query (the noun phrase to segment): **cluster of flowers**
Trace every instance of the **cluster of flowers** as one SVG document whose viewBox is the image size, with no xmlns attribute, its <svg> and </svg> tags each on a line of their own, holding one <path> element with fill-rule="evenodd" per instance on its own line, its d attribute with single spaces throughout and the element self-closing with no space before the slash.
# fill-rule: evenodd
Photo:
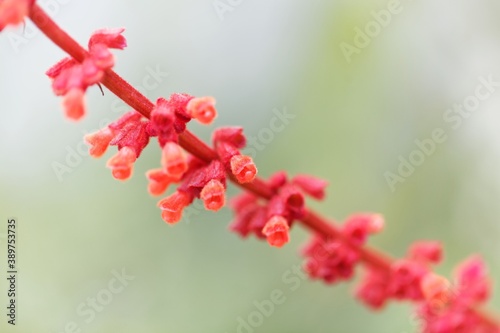
<svg viewBox="0 0 500 333">
<path fill-rule="evenodd" d="M 375 214 L 356 214 L 349 217 L 341 228 L 334 230 L 335 237 L 326 233 L 316 233 L 302 251 L 306 259 L 304 269 L 312 279 L 317 279 L 329 284 L 353 277 L 356 263 L 366 264 L 364 277 L 357 289 L 356 296 L 371 308 L 380 310 L 390 299 L 411 301 L 417 304 L 417 314 L 422 320 L 423 333 L 500 333 L 500 328 L 496 321 L 477 311 L 490 297 L 491 287 L 484 264 L 479 257 L 472 257 L 462 263 L 456 270 L 454 283 L 432 272 L 431 267 L 442 260 L 442 249 L 440 243 L 429 241 L 417 242 L 411 246 L 406 258 L 375 265 L 363 256 L 363 249 L 369 235 L 382 231 L 384 224 L 382 216 Z M 172 224 L 181 220 L 183 210 L 197 198 L 202 200 L 207 210 L 216 211 L 225 206 L 226 178 L 243 185 L 254 182 L 258 170 L 251 158 L 240 153 L 247 141 L 241 127 L 226 127 L 215 130 L 212 137 L 215 158 L 203 159 L 185 152 L 179 143 L 189 121 L 195 119 L 203 124 L 210 124 L 216 116 L 215 101 L 212 97 L 195 97 L 185 94 L 172 94 L 169 99 L 159 98 L 148 117 L 134 110 L 124 114 L 121 118 L 95 133 L 86 136 L 91 157 L 101 157 L 110 145 L 117 146 L 118 152 L 108 160 L 107 165 L 116 179 L 125 180 L 131 177 L 134 163 L 152 138 L 156 137 L 162 150 L 159 168 L 147 171 L 148 192 L 154 196 L 162 195 L 171 184 L 178 184 L 176 191 L 158 202 L 162 217 L 168 223 Z M 285 172 L 277 172 L 261 185 L 270 193 L 262 198 L 255 193 L 245 192 L 232 199 L 230 204 L 235 212 L 235 219 L 229 228 L 243 237 L 253 235 L 260 239 L 266 239 L 271 246 L 280 247 L 289 242 L 289 231 L 295 220 L 305 221 L 311 216 L 305 205 L 305 195 L 320 200 L 324 198 L 326 181 L 307 175 L 299 175 L 290 179 Z M 48 71 L 55 94 L 63 97 L 63 108 L 68 119 L 79 120 L 85 115 L 84 94 L 89 85 L 99 84 L 114 64 L 114 58 L 109 49 L 122 49 L 127 45 L 121 29 L 103 29 L 94 33 L 89 41 L 85 58 L 79 62 L 70 57 L 62 60 Z M 35 6 L 34 0 L 0 0 L 0 32 L 7 24 L 20 24 Z M 44 14 L 38 7 L 38 14 Z"/>
<path fill-rule="evenodd" d="M 114 66 L 115 60 L 114 55 L 110 52 L 109 48 L 120 49 L 126 48 L 126 40 L 122 34 L 124 30 L 122 27 L 117 29 L 105 29 L 99 30 L 93 33 L 88 43 L 89 52 L 84 61 L 80 63 L 70 57 L 66 57 L 49 69 L 46 73 L 52 80 L 52 86 L 54 93 L 58 96 L 63 96 L 63 109 L 67 118 L 77 121 L 83 117 L 85 113 L 84 93 L 89 86 L 99 83 L 103 77 L 106 70 Z"/>
<path fill-rule="evenodd" d="M 485 265 L 479 257 L 471 257 L 459 265 L 456 270 L 454 283 L 450 283 L 447 279 L 432 272 L 430 268 L 442 260 L 442 248 L 440 242 L 430 241 L 422 241 L 412 244 L 405 258 L 392 261 L 388 270 L 367 266 L 362 280 L 356 289 L 356 297 L 373 309 L 381 309 L 390 299 L 411 301 L 416 304 L 417 315 L 424 333 L 500 333 L 500 328 L 486 321 L 473 310 L 485 304 L 491 295 L 491 283 L 487 276 Z M 341 239 L 326 239 L 321 235 L 314 236 L 301 252 L 306 258 L 304 269 L 312 279 L 319 279 L 329 284 L 352 277 L 356 264 L 360 262 L 360 255 L 357 249 L 366 242 L 367 235 L 380 231 L 383 224 L 382 216 L 375 214 L 357 214 L 347 219 L 341 231 Z"/>
<path fill-rule="evenodd" d="M 226 171 L 240 183 L 252 182 L 257 173 L 257 169 L 251 158 L 240 153 L 239 149 L 244 147 L 246 141 L 241 128 L 232 127 L 220 128 L 214 132 L 213 139 L 219 158 L 208 162 L 186 153 L 179 145 L 179 135 L 185 131 L 187 122 L 194 118 L 204 124 L 210 124 L 216 116 L 215 101 L 212 97 L 196 98 L 186 94 L 172 94 L 169 99 L 159 98 L 148 120 L 136 111 L 130 111 L 106 127 L 85 137 L 90 147 L 90 156 L 101 157 L 110 145 L 118 146 L 118 152 L 108 160 L 107 165 L 116 179 L 125 180 L 131 177 L 134 163 L 148 143 L 151 137 L 156 137 L 162 150 L 160 162 L 161 168 L 149 170 L 146 174 L 149 181 L 148 190 L 151 195 L 158 196 L 164 193 L 171 184 L 179 184 L 174 193 L 159 201 L 158 205 L 162 211 L 162 218 L 168 223 L 175 223 L 181 220 L 183 209 L 193 202 L 194 198 L 201 198 L 207 210 L 217 211 L 225 205 Z"/>
<path fill-rule="evenodd" d="M 235 213 L 235 218 L 229 229 L 236 232 L 244 238 L 253 233 L 257 238 L 266 239 L 270 245 L 277 247 L 281 247 L 289 241 L 289 230 L 294 220 L 303 218 L 306 213 L 304 194 L 316 199 L 320 200 L 324 198 L 325 194 L 326 181 L 307 175 L 297 175 L 289 181 L 285 171 L 280 171 L 271 176 L 267 183 L 268 187 L 272 190 L 273 195 L 269 200 L 263 201 L 253 194 L 245 192 L 233 198 L 231 205 Z"/>
<path fill-rule="evenodd" d="M 251 157 L 241 154 L 240 150 L 246 146 L 246 140 L 241 127 L 225 127 L 217 129 L 213 132 L 213 146 L 218 158 L 207 162 L 185 152 L 178 144 L 179 135 L 184 132 L 187 122 L 193 118 L 204 124 L 210 124 L 216 115 L 215 100 L 210 97 L 195 98 L 186 94 L 173 94 L 168 100 L 159 98 L 149 120 L 133 110 L 105 128 L 86 136 L 86 140 L 90 147 L 90 156 L 101 157 L 109 145 L 118 145 L 118 153 L 108 160 L 107 165 L 116 179 L 125 180 L 131 176 L 134 163 L 148 143 L 151 137 L 157 137 L 162 151 L 160 168 L 149 170 L 146 174 L 149 181 L 148 190 L 151 195 L 158 196 L 164 193 L 171 184 L 178 184 L 175 192 L 158 202 L 164 221 L 171 224 L 181 220 L 183 210 L 197 198 L 202 200 L 207 210 L 216 211 L 225 206 L 226 177 L 230 177 L 240 184 L 251 183 L 257 175 L 257 169 Z M 295 176 L 289 183 L 284 171 L 272 176 L 268 183 L 275 193 L 269 202 L 259 202 L 258 197 L 252 194 L 244 193 L 232 201 L 237 217 L 231 228 L 241 235 L 246 236 L 251 232 L 262 238 L 266 238 L 271 245 L 280 247 L 289 241 L 288 231 L 294 219 L 302 218 L 305 214 L 304 193 L 318 199 L 323 198 L 326 182 L 306 175 Z"/>
<path fill-rule="evenodd" d="M 495 324 L 491 322 L 485 322 L 485 318 L 478 316 L 477 312 L 470 310 L 480 308 L 488 301 L 491 295 L 491 282 L 487 275 L 485 264 L 479 257 L 473 256 L 464 261 L 457 267 L 455 271 L 453 284 L 446 279 L 433 273 L 427 273 L 421 281 L 421 285 L 424 296 L 424 301 L 419 304 L 417 310 L 417 315 L 421 319 L 424 333 L 467 333 L 471 332 L 478 333 L 500 333 L 500 328 Z"/>
</svg>

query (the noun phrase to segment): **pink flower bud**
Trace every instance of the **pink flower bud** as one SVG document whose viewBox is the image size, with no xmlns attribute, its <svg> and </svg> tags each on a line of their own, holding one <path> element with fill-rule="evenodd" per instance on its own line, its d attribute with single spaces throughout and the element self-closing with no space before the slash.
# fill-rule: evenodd
<svg viewBox="0 0 500 333">
<path fill-rule="evenodd" d="M 385 304 L 389 296 L 387 291 L 388 279 L 388 275 L 381 271 L 369 269 L 365 275 L 362 281 L 356 289 L 356 297 L 358 298 L 367 305 L 374 309 L 381 309 Z"/>
<path fill-rule="evenodd" d="M 70 57 L 66 57 L 61 60 L 46 71 L 46 74 L 49 78 L 54 79 L 63 71 L 74 66 L 78 64 L 78 62 L 72 58 Z"/>
<path fill-rule="evenodd" d="M 104 73 L 96 64 L 92 59 L 85 59 L 83 63 L 82 62 L 83 80 L 84 84 L 89 86 L 98 83 L 102 78 L 104 74 Z"/>
<path fill-rule="evenodd" d="M 91 47 L 90 52 L 90 57 L 97 67 L 103 70 L 105 70 L 113 67 L 115 62 L 114 55 L 110 51 L 106 45 L 102 44 L 96 44 Z"/>
</svg>

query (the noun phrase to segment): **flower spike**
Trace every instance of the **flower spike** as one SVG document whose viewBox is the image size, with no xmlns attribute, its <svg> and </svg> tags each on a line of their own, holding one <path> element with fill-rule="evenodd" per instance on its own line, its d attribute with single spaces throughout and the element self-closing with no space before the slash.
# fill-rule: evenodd
<svg viewBox="0 0 500 333">
<path fill-rule="evenodd" d="M 251 158 L 240 153 L 245 146 L 246 139 L 241 128 L 225 128 L 214 131 L 212 149 L 191 133 L 186 130 L 188 122 L 195 119 L 202 123 L 211 123 L 216 116 L 215 101 L 211 96 L 198 98 L 182 93 L 174 93 L 167 99 L 161 98 L 154 104 L 110 69 L 116 60 L 110 49 L 123 49 L 126 45 L 122 28 L 97 30 L 90 38 L 87 51 L 83 48 L 64 31 L 32 0 L 0 0 L 0 31 L 8 25 L 21 23 L 27 15 L 41 31 L 70 55 L 47 71 L 55 95 L 63 97 L 63 105 L 67 117 L 74 120 L 81 119 L 85 113 L 84 94 L 91 85 L 100 84 L 107 87 L 126 103 L 138 108 L 124 115 L 104 129 L 86 137 L 92 157 L 102 156 L 109 145 L 116 145 L 119 151 L 106 162 L 115 178 L 125 180 L 131 176 L 133 165 L 152 137 L 156 137 L 162 150 L 161 168 L 147 171 L 149 193 L 160 196 L 173 182 L 178 184 L 176 191 L 158 202 L 162 217 L 169 225 L 181 221 L 183 210 L 199 197 L 207 209 L 218 210 L 225 204 L 226 176 L 248 191 L 230 202 L 236 215 L 229 228 L 242 237 L 254 236 L 259 239 L 266 239 L 271 246 L 280 247 L 289 241 L 291 227 L 299 222 L 314 234 L 302 253 L 305 258 L 304 269 L 311 279 L 317 279 L 329 284 L 352 278 L 356 267 L 364 264 L 365 275 L 356 292 L 358 298 L 372 308 L 381 308 L 390 300 L 406 300 L 415 303 L 424 333 L 500 333 L 500 321 L 481 309 L 491 295 L 491 282 L 483 262 L 479 257 L 472 257 L 463 262 L 456 271 L 453 285 L 443 277 L 432 273 L 432 267 L 442 260 L 442 246 L 439 242 L 421 241 L 411 246 L 405 258 L 396 259 L 366 246 L 369 236 L 383 230 L 383 216 L 376 214 L 354 214 L 347 218 L 343 226 L 338 226 L 308 208 L 305 203 L 305 197 L 321 200 L 325 195 L 326 181 L 307 175 L 298 175 L 290 179 L 284 171 L 278 172 L 266 180 L 256 178 L 257 169 Z"/>
</svg>

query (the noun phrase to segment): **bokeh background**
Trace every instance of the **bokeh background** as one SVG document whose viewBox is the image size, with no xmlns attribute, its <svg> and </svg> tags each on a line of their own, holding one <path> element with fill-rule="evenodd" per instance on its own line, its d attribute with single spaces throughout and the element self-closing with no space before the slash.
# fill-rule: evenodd
<svg viewBox="0 0 500 333">
<path fill-rule="evenodd" d="M 445 111 L 474 94 L 480 77 L 500 79 L 500 6 L 496 0 L 400 0 L 400 12 L 348 61 L 339 46 L 344 42 L 353 45 L 357 31 L 375 20 L 370 12 L 388 9 L 389 1 L 184 0 L 154 1 L 40 0 L 41 5 L 51 9 L 56 20 L 83 44 L 94 29 L 125 26 L 129 48 L 117 52 L 116 70 L 132 83 L 144 87 L 144 79 L 153 84 L 142 91 L 152 99 L 178 92 L 216 96 L 219 115 L 215 125 L 243 125 L 247 134 L 259 138 L 279 111 L 293 115 L 282 131 L 274 132 L 266 144 L 260 141 L 256 159 L 261 177 L 283 168 L 291 174 L 305 171 L 330 181 L 327 200 L 312 207 L 340 221 L 353 212 L 370 211 L 382 213 L 386 217 L 387 229 L 370 242 L 395 256 L 403 256 L 409 243 L 419 239 L 439 239 L 445 245 L 446 259 L 437 271 L 450 277 L 455 264 L 474 253 L 484 256 L 497 287 L 500 274 L 500 93 L 496 90 L 454 130 L 443 118 Z M 367 309 L 352 297 L 353 282 L 332 286 L 302 280 L 293 292 L 281 276 L 302 262 L 297 252 L 309 235 L 299 227 L 293 230 L 291 243 L 279 251 L 253 239 L 242 240 L 227 230 L 232 214 L 227 208 L 216 214 L 193 208 L 186 220 L 171 228 L 162 221 L 155 201 L 146 192 L 145 170 L 159 166 L 159 149 L 154 141 L 136 164 L 134 178 L 124 183 L 113 180 L 104 160 L 94 160 L 82 153 L 82 137 L 127 110 L 110 92 L 92 88 L 87 92 L 88 116 L 78 124 L 65 120 L 44 71 L 65 55 L 28 23 L 25 28 L 9 29 L 0 35 L 0 203 L 1 263 L 4 271 L 6 218 L 18 218 L 18 324 L 9 327 L 2 313 L 0 332 L 180 332 L 279 332 L 418 332 L 418 327 L 407 304 L 392 304 L 378 314 Z M 384 174 L 397 171 L 400 161 L 418 148 L 414 140 L 430 138 L 434 128 L 442 128 L 448 137 L 411 175 L 391 189 Z M 134 279 L 92 318 L 76 311 L 107 288 L 115 272 L 123 271 Z M 286 299 L 257 327 L 238 330 L 238 317 L 248 319 L 256 310 L 255 301 L 269 300 L 272 290 L 282 290 Z M 211 129 L 193 124 L 189 128 L 208 141 Z M 0 304 L 7 305 L 5 278 L 0 281 Z M 70 171 L 60 174 L 53 168 L 58 162 Z M 496 295 L 490 304 L 500 312 L 500 299 Z M 213 4 L 225 5 L 226 11 L 218 13 Z M 151 82 L 151 70 L 163 73 Z"/>
</svg>

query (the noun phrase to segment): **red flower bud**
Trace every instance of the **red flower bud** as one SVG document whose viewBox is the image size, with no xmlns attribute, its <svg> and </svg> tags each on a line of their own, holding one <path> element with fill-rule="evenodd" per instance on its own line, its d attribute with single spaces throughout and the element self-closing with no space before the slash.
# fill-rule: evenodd
<svg viewBox="0 0 500 333">
<path fill-rule="evenodd" d="M 391 270 L 391 278 L 388 287 L 389 294 L 393 297 L 400 300 L 408 300 L 419 301 L 423 299 L 422 289 L 421 291 L 420 281 L 427 272 L 423 266 L 417 263 L 407 259 L 401 259 L 392 263 Z"/>
<path fill-rule="evenodd" d="M 434 241 L 419 241 L 412 244 L 409 250 L 408 257 L 411 259 L 424 263 L 431 263 L 438 264 L 442 259 L 442 247 L 440 242 Z"/>
<path fill-rule="evenodd" d="M 268 243 L 272 246 L 281 247 L 286 244 L 289 240 L 289 226 L 287 220 L 282 216 L 277 215 L 269 219 L 262 230 L 262 232 L 267 238 Z"/>
<path fill-rule="evenodd" d="M 286 206 L 289 210 L 292 215 L 292 218 L 302 218 L 305 212 L 304 203 L 304 197 L 297 187 L 293 185 L 286 185 L 281 189 L 280 196 L 284 202 Z"/>
<path fill-rule="evenodd" d="M 384 225 L 384 221 L 383 217 L 379 214 L 355 214 L 348 217 L 343 228 L 343 233 L 348 237 L 354 242 L 359 245 L 363 244 L 365 242 L 368 235 L 374 233 L 378 232 L 382 229 Z"/>
<path fill-rule="evenodd" d="M 130 178 L 132 174 L 133 167 L 132 166 L 130 167 L 116 168 L 112 169 L 112 175 L 115 179 L 120 180 L 126 180 Z"/>
<path fill-rule="evenodd" d="M 243 133 L 243 128 L 239 127 L 223 127 L 217 129 L 213 132 L 212 139 L 214 146 L 222 142 L 228 143 L 236 148 L 244 148 L 246 144 L 246 138 Z"/>
<path fill-rule="evenodd" d="M 62 102 L 64 112 L 67 118 L 74 121 L 78 121 L 84 116 L 85 112 L 85 108 L 84 91 L 79 88 L 71 88 L 64 96 Z"/>
<path fill-rule="evenodd" d="M 119 150 L 117 154 L 112 157 L 108 160 L 107 165 L 112 171 L 113 177 L 119 180 L 125 180 L 130 178 L 135 160 L 136 160 L 136 154 L 133 148 L 128 147 L 124 147 Z"/>
<path fill-rule="evenodd" d="M 236 155 L 231 158 L 230 162 L 231 170 L 234 176 L 235 176 L 239 183 L 243 184 L 244 183 L 248 183 L 252 182 L 255 178 L 257 174 L 257 168 L 253 161 L 251 157 L 244 155 Z"/>
<path fill-rule="evenodd" d="M 287 183 L 287 173 L 284 171 L 278 171 L 271 175 L 267 181 L 268 186 L 274 190 L 277 190 L 283 186 Z"/>
<path fill-rule="evenodd" d="M 28 15 L 30 6 L 32 6 L 35 0 L 4 0 L 0 2 L 0 31 L 2 31 L 6 25 L 16 25 L 24 21 L 24 18 Z"/>
<path fill-rule="evenodd" d="M 88 134 L 84 138 L 86 143 L 90 145 L 89 149 L 89 153 L 91 157 L 97 158 L 102 156 L 106 151 L 114 135 L 110 128 L 106 127 L 96 132 Z"/>
<path fill-rule="evenodd" d="M 421 279 L 420 284 L 421 289 L 423 295 L 427 302 L 435 308 L 440 308 L 447 304 L 450 299 L 451 295 L 450 290 L 450 285 L 449 281 L 445 278 L 436 274 L 432 273 L 428 273 Z"/>
<path fill-rule="evenodd" d="M 166 223 L 173 224 L 181 221 L 183 209 L 192 202 L 193 199 L 188 193 L 180 191 L 176 191 L 171 195 L 159 201 L 158 205 L 162 211 L 162 218 Z"/>
<path fill-rule="evenodd" d="M 225 187 L 220 181 L 216 179 L 212 179 L 204 186 L 200 194 L 201 201 L 202 199 L 207 210 L 217 211 L 224 206 L 225 202 Z"/>
<path fill-rule="evenodd" d="M 146 176 L 149 180 L 148 187 L 148 192 L 154 196 L 158 196 L 164 193 L 172 182 L 178 181 L 178 179 L 174 179 L 163 171 L 163 169 L 153 169 L 146 172 Z"/>
<path fill-rule="evenodd" d="M 162 157 L 161 162 L 163 169 L 165 173 L 174 178 L 179 178 L 188 170 L 187 158 L 184 152 L 180 146 L 173 142 L 167 142 L 164 146 L 162 152 Z"/>
<path fill-rule="evenodd" d="M 215 107 L 215 99 L 212 97 L 201 97 L 197 98 L 193 98 L 188 102 L 186 110 L 189 115 L 193 118 L 197 119 L 200 123 L 208 125 L 216 118 L 217 114 Z"/>
<path fill-rule="evenodd" d="M 125 37 L 121 34 L 126 30 L 123 28 L 103 28 L 105 29 L 100 29 L 94 32 L 89 40 L 88 46 L 90 50 L 94 45 L 99 44 L 103 44 L 109 48 L 119 49 L 123 49 L 127 46 Z"/>
<path fill-rule="evenodd" d="M 306 193 L 312 197 L 319 200 L 323 199 L 325 195 L 325 189 L 328 183 L 324 180 L 314 177 L 307 175 L 297 175 L 292 179 L 292 183 L 298 186 Z"/>
<path fill-rule="evenodd" d="M 360 284 L 356 287 L 356 297 L 366 304 L 374 309 L 381 309 L 385 304 L 389 297 L 387 287 L 388 283 L 389 275 L 382 271 L 370 269 L 368 269 Z"/>
</svg>

